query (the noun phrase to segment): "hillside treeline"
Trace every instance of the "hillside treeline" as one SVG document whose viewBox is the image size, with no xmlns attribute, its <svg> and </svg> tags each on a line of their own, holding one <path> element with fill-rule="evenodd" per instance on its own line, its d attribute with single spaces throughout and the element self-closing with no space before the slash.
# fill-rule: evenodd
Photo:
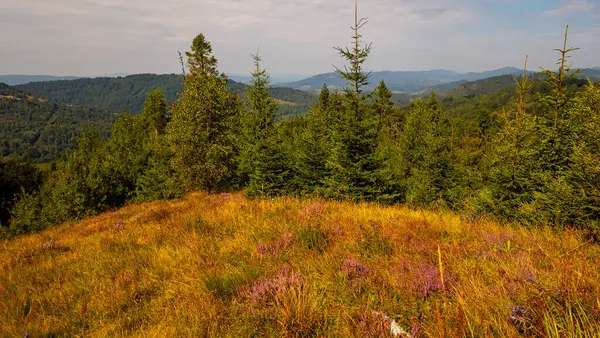
<svg viewBox="0 0 600 338">
<path fill-rule="evenodd" d="M 141 116 L 121 115 L 114 124 L 111 136 L 106 142 L 95 130 L 89 129 L 79 138 L 78 145 L 38 189 L 22 190 L 12 208 L 10 224 L 4 231 L 13 234 L 35 231 L 67 220 L 80 218 L 127 204 L 176 197 L 190 191 L 201 190 L 212 192 L 244 189 L 247 196 L 260 198 L 280 195 L 313 196 L 344 200 L 364 200 L 388 204 L 401 203 L 417 208 L 445 208 L 469 213 L 470 217 L 485 215 L 532 225 L 573 226 L 589 228 L 593 235 L 600 220 L 600 84 L 573 85 L 571 80 L 577 76 L 565 62 L 570 50 L 562 50 L 558 71 L 544 71 L 544 89 L 534 90 L 526 74 L 516 80 L 516 89 L 497 110 L 465 114 L 443 108 L 433 92 L 427 100 L 417 99 L 404 109 L 394 108 L 390 91 L 382 81 L 375 91 L 367 95 L 362 90 L 369 80 L 362 67 L 370 52 L 370 45 L 353 44 L 351 49 L 338 49 L 349 65 L 339 72 L 348 83 L 346 91 L 334 92 L 324 87 L 308 115 L 276 122 L 278 104 L 270 95 L 269 75 L 261 66 L 260 56 L 254 55 L 255 67 L 246 103 L 226 89 L 226 77 L 221 74 L 210 44 L 202 34 L 194 39 L 189 52 L 183 91 L 171 108 L 161 90 L 148 94 Z"/>
</svg>

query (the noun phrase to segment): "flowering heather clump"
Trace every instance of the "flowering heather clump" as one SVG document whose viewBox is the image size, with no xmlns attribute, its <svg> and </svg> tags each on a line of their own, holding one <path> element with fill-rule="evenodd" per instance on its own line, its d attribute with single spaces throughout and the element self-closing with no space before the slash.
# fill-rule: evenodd
<svg viewBox="0 0 600 338">
<path fill-rule="evenodd" d="M 343 263 L 342 269 L 342 273 L 343 273 L 351 280 L 361 278 L 365 276 L 369 273 L 369 269 L 356 260 L 349 258 L 351 259 L 345 259 Z"/>
<path fill-rule="evenodd" d="M 520 333 L 524 333 L 524 332 L 531 327 L 532 318 L 530 318 L 531 310 L 525 308 L 524 306 L 519 305 L 517 306 L 507 306 L 507 309 L 511 310 L 511 314 L 509 315 L 509 319 L 511 323 Z"/>
<path fill-rule="evenodd" d="M 57 245 L 55 242 L 51 241 L 46 241 L 40 245 L 40 248 L 44 250 L 50 250 L 54 249 Z"/>
<path fill-rule="evenodd" d="M 217 264 L 216 262 L 204 259 L 198 261 L 198 267 L 200 267 L 202 269 L 210 269 L 216 266 Z"/>
<path fill-rule="evenodd" d="M 502 231 L 501 232 L 489 233 L 484 234 L 484 237 L 490 245 L 495 246 L 499 246 L 504 245 L 507 241 L 512 240 L 512 236 L 509 233 Z"/>
<path fill-rule="evenodd" d="M 277 273 L 274 277 L 268 278 L 263 278 L 256 281 L 247 289 L 242 293 L 252 304 L 271 303 L 274 299 L 274 297 L 284 291 L 290 289 L 288 288 L 299 286 L 303 280 L 301 275 L 297 273 L 293 273 L 290 267 L 284 265 Z"/>
<path fill-rule="evenodd" d="M 293 237 L 293 233 L 287 231 L 283 236 L 283 237 L 279 239 L 268 244 L 258 244 L 256 248 L 257 252 L 258 252 L 259 256 L 264 257 L 268 256 L 277 257 L 285 250 L 289 247 L 292 241 Z"/>
<path fill-rule="evenodd" d="M 537 282 L 533 274 L 529 272 L 527 272 L 524 279 L 528 282 L 532 284 L 537 284 Z"/>
<path fill-rule="evenodd" d="M 322 217 L 324 215 L 326 208 L 325 204 L 317 202 L 318 203 L 314 203 L 310 204 L 302 210 L 299 213 L 300 220 L 304 222 L 308 222 L 309 220 Z"/>
<path fill-rule="evenodd" d="M 426 264 L 419 264 L 413 268 L 413 273 L 414 277 L 413 284 L 413 290 L 415 290 L 420 297 L 428 297 L 432 293 L 441 290 L 442 286 L 439 268 L 435 266 Z M 446 284 L 448 281 L 447 276 L 445 276 L 446 280 Z"/>
<path fill-rule="evenodd" d="M 43 242 L 40 246 L 40 249 L 48 251 L 62 252 L 66 252 L 70 250 L 71 249 L 67 246 L 63 245 L 54 241 L 50 240 L 51 241 L 47 241 Z"/>
<path fill-rule="evenodd" d="M 123 230 L 125 227 L 125 223 L 122 221 L 118 221 L 114 223 L 113 222 L 112 229 L 116 231 L 121 230 Z"/>
</svg>

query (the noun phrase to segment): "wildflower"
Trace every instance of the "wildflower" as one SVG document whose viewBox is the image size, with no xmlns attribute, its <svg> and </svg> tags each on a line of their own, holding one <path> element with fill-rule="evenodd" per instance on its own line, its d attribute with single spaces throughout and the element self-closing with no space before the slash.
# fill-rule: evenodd
<svg viewBox="0 0 600 338">
<path fill-rule="evenodd" d="M 266 256 L 270 255 L 274 257 L 278 257 L 281 252 L 288 248 L 294 235 L 290 232 L 286 232 L 283 237 L 275 241 L 268 244 L 263 244 L 265 243 L 258 244 L 256 248 L 259 255 L 262 256 Z"/>
<path fill-rule="evenodd" d="M 345 259 L 343 263 L 342 272 L 350 279 L 362 278 L 368 274 L 369 269 L 363 265 L 359 262 L 353 259 Z"/>
<path fill-rule="evenodd" d="M 432 293 L 441 289 L 442 286 L 441 283 L 440 273 L 438 268 L 434 266 L 425 264 L 421 264 L 416 266 L 415 271 L 417 276 L 415 280 L 413 280 L 413 287 L 417 292 L 420 297 L 427 297 Z"/>
<path fill-rule="evenodd" d="M 530 328 L 531 319 L 528 317 L 531 311 L 523 306 L 519 305 L 517 306 L 507 306 L 507 309 L 511 310 L 511 314 L 507 317 L 515 327 L 520 333 L 524 333 L 528 329 Z"/>
<path fill-rule="evenodd" d="M 277 275 L 271 278 L 265 278 L 257 280 L 252 286 L 243 292 L 246 298 L 250 300 L 254 304 L 261 302 L 268 302 L 273 299 L 274 296 L 292 287 L 298 286 L 302 283 L 302 278 L 300 274 L 292 273 L 291 267 L 285 266 L 278 271 Z"/>
<path fill-rule="evenodd" d="M 534 276 L 532 275 L 534 274 L 528 273 L 527 273 L 525 277 L 525 280 L 533 284 L 537 284 L 537 283 Z"/>
<path fill-rule="evenodd" d="M 113 230 L 121 230 L 125 228 L 125 223 L 122 221 L 119 221 L 115 222 L 112 226 Z"/>
</svg>

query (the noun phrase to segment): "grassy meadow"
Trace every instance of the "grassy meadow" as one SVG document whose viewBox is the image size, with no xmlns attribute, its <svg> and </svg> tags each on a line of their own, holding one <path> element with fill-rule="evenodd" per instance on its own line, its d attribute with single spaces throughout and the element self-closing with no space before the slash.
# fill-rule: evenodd
<svg viewBox="0 0 600 338">
<path fill-rule="evenodd" d="M 130 336 L 140 337 L 392 337 L 391 325 L 399 337 L 600 337 L 600 247 L 588 240 L 589 235 L 573 230 L 528 229 L 518 226 L 503 226 L 484 217 L 365 204 L 286 198 L 270 200 L 247 200 L 241 193 L 216 195 L 193 193 L 180 200 L 162 201 L 124 207 L 116 211 L 1 242 L 0 249 L 0 337 L 50 337 L 73 336 L 100 337 Z"/>
</svg>

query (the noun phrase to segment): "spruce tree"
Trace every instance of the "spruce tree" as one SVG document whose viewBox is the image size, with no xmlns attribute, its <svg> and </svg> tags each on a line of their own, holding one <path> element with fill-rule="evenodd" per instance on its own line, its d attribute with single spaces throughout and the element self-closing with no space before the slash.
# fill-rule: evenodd
<svg viewBox="0 0 600 338">
<path fill-rule="evenodd" d="M 582 223 L 593 231 L 598 239 L 600 235 L 600 82 L 594 84 L 590 82 L 586 89 L 581 93 L 573 111 L 574 118 L 577 122 L 574 145 L 570 160 L 572 164 L 567 177 L 571 186 L 572 196 L 560 196 L 562 202 L 569 201 L 577 204 L 577 208 L 571 208 L 566 218 L 571 224 Z"/>
<path fill-rule="evenodd" d="M 406 191 L 405 201 L 411 205 L 418 206 L 440 206 L 448 200 L 445 194 L 449 186 L 451 174 L 450 170 L 450 152 L 448 132 L 448 118 L 442 111 L 433 91 L 426 103 L 420 98 L 411 104 L 407 115 L 403 133 L 400 142 L 400 153 L 402 154 L 401 167 L 404 174 Z"/>
<path fill-rule="evenodd" d="M 318 104 L 314 105 L 305 119 L 303 127 L 297 138 L 296 146 L 295 167 L 295 191 L 302 195 L 317 195 L 322 194 L 326 179 L 330 173 L 327 166 L 327 162 L 331 155 L 331 143 L 332 139 L 331 126 L 333 124 L 332 113 L 339 98 L 337 94 L 331 92 L 325 84 L 320 92 L 319 97 Z"/>
<path fill-rule="evenodd" d="M 147 96 L 143 112 L 141 117 L 147 130 L 149 136 L 145 149 L 148 155 L 147 163 L 142 172 L 137 175 L 135 189 L 135 201 L 142 202 L 176 197 L 179 191 L 174 178 L 176 174 L 171 164 L 173 154 L 171 149 L 168 145 L 167 139 L 164 134 L 169 117 L 166 99 L 160 90 L 156 89 Z"/>
<path fill-rule="evenodd" d="M 404 189 L 402 179 L 400 175 L 398 138 L 400 134 L 400 119 L 395 108 L 392 99 L 392 93 L 387 87 L 383 79 L 373 93 L 373 100 L 372 108 L 374 116 L 377 120 L 377 158 L 382 164 L 381 171 L 379 174 L 385 189 L 382 189 L 381 194 L 378 198 L 380 201 L 391 202 L 403 201 L 404 197 Z"/>
<path fill-rule="evenodd" d="M 142 118 L 155 135 L 161 135 L 164 133 L 168 120 L 168 107 L 166 98 L 160 89 L 155 89 L 149 93 L 146 99 L 142 114 Z"/>
<path fill-rule="evenodd" d="M 542 104 L 542 110 L 538 125 L 538 136 L 536 144 L 536 158 L 539 164 L 539 169 L 535 174 L 535 185 L 533 189 L 533 201 L 527 210 L 535 223 L 544 224 L 548 222 L 554 225 L 564 225 L 574 220 L 572 215 L 577 214 L 579 202 L 574 205 L 575 199 L 565 200 L 565 196 L 574 196 L 569 180 L 574 163 L 572 163 L 574 149 L 577 145 L 579 128 L 581 124 L 574 114 L 581 98 L 569 85 L 581 71 L 573 71 L 568 61 L 571 52 L 576 51 L 577 48 L 567 48 L 568 32 L 568 25 L 565 32 L 563 48 L 554 50 L 559 53 L 560 57 L 557 62 L 558 71 L 547 70 L 543 71 L 547 78 L 546 84 L 551 89 L 548 93 L 540 94 L 539 98 Z"/>
<path fill-rule="evenodd" d="M 533 85 L 527 75 L 527 57 L 526 59 L 523 74 L 519 79 L 513 76 L 516 86 L 516 100 L 508 110 L 504 109 L 501 116 L 503 123 L 501 129 L 494 139 L 493 153 L 488 157 L 490 170 L 488 174 L 488 185 L 481 190 L 475 202 L 477 207 L 484 211 L 491 212 L 504 218 L 512 219 L 516 217 L 523 218 L 524 206 L 531 203 L 535 187 L 534 176 L 538 169 L 535 150 L 537 137 L 536 132 L 536 118 L 529 112 L 530 104 L 529 93 Z"/>
<path fill-rule="evenodd" d="M 246 194 L 251 197 L 270 197 L 284 193 L 289 182 L 290 171 L 286 155 L 275 126 L 275 120 L 278 110 L 278 104 L 270 97 L 270 80 L 267 71 L 261 68 L 261 57 L 257 54 L 253 56 L 255 68 L 252 73 L 252 77 L 247 93 L 250 111 L 246 113 L 245 124 L 245 149 L 241 161 L 248 172 L 249 181 Z"/>
<path fill-rule="evenodd" d="M 210 43 L 200 34 L 195 38 L 191 48 L 192 52 L 187 52 L 189 71 L 185 78 L 185 87 L 181 96 L 173 108 L 173 116 L 167 127 L 168 138 L 174 149 L 173 166 L 178 175 L 184 191 L 203 189 L 212 190 L 229 186 L 236 170 L 236 160 L 238 151 L 241 111 L 241 106 L 237 97 L 229 92 L 226 88 L 226 77 L 217 73 L 217 61 L 213 55 Z"/>
<path fill-rule="evenodd" d="M 342 57 L 348 61 L 349 65 L 338 71 L 342 78 L 347 81 L 348 86 L 345 90 L 344 103 L 341 118 L 334 126 L 333 135 L 334 148 L 328 164 L 331 174 L 327 181 L 327 194 L 333 197 L 342 198 L 376 200 L 384 187 L 379 176 L 383 161 L 377 158 L 377 120 L 372 111 L 366 104 L 367 97 L 362 94 L 363 88 L 368 85 L 369 74 L 362 69 L 371 51 L 371 45 L 362 46 L 361 36 L 359 30 L 368 22 L 366 18 L 358 19 L 358 1 L 355 0 L 355 19 L 352 28 L 354 35 L 352 48 L 336 48 Z"/>
<path fill-rule="evenodd" d="M 387 87 L 383 79 L 382 79 L 378 87 L 374 90 L 373 107 L 374 112 L 378 119 L 377 130 L 381 141 L 387 137 L 394 138 L 397 136 L 397 128 L 394 104 L 391 98 L 393 94 Z"/>
<path fill-rule="evenodd" d="M 567 85 L 580 74 L 580 70 L 574 71 L 568 61 L 571 53 L 578 48 L 567 48 L 568 32 L 568 25 L 565 32 L 563 49 L 555 49 L 561 57 L 557 60 L 557 70 L 546 69 L 542 71 L 546 78 L 546 84 L 551 89 L 548 93 L 539 94 L 539 99 L 542 104 L 541 118 L 539 122 L 539 138 L 538 155 L 544 174 L 541 180 L 546 180 L 560 176 L 567 170 L 571 144 L 574 136 L 570 119 L 570 113 L 576 102 L 574 90 Z"/>
<path fill-rule="evenodd" d="M 203 34 L 199 34 L 194 39 L 189 51 L 185 53 L 188 59 L 188 74 L 194 76 L 194 75 L 211 76 L 218 77 L 217 60 L 213 54 L 212 47 L 209 41 L 208 42 Z"/>
</svg>

